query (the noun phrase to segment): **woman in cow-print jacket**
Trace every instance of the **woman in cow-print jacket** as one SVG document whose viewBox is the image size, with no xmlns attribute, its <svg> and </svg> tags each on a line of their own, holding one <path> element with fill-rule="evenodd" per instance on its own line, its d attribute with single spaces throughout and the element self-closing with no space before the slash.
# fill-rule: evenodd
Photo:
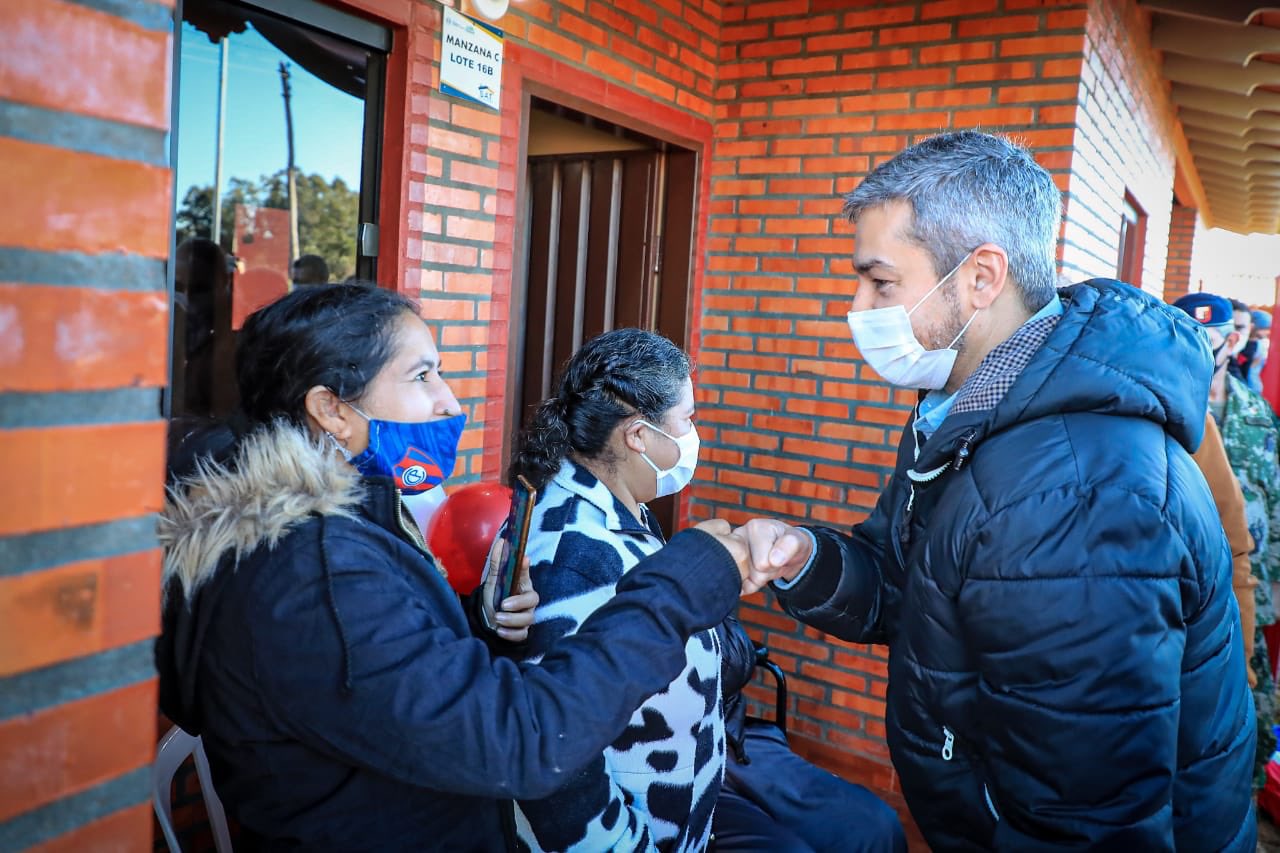
<svg viewBox="0 0 1280 853">
<path fill-rule="evenodd" d="M 556 395 L 542 404 L 523 438 L 511 471 L 527 477 L 539 491 L 528 546 L 532 581 L 542 600 L 527 642 L 531 656 L 540 657 L 560 638 L 575 632 L 585 618 L 613 596 L 615 583 L 642 558 L 663 548 L 664 537 L 644 502 L 679 491 L 692 477 L 698 449 L 689 358 L 664 337 L 636 329 L 619 329 L 586 343 L 565 367 Z M 519 802 L 515 821 L 520 841 L 532 850 L 628 850 L 698 851 L 708 846 L 713 811 L 723 776 L 726 752 L 721 696 L 721 649 L 715 629 L 694 636 L 686 645 L 687 667 L 665 690 L 646 699 L 618 739 L 551 798 Z"/>
</svg>

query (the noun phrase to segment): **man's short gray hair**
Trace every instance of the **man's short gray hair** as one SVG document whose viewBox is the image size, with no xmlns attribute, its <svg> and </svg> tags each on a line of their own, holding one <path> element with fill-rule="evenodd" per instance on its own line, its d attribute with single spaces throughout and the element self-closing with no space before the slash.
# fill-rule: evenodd
<svg viewBox="0 0 1280 853">
<path fill-rule="evenodd" d="M 843 213 L 855 224 L 863 212 L 900 199 L 911 204 L 914 216 L 911 230 L 907 237 L 929 252 L 938 277 L 958 265 L 971 250 L 988 241 L 1002 247 L 1009 256 L 1009 274 L 1019 289 L 1023 305 L 1033 313 L 1052 300 L 1056 281 L 1056 249 L 1062 212 L 1062 196 L 1049 173 L 1037 163 L 1027 149 L 1002 137 L 975 131 L 963 131 L 936 135 L 908 148 L 872 171 L 845 199 Z"/>
</svg>

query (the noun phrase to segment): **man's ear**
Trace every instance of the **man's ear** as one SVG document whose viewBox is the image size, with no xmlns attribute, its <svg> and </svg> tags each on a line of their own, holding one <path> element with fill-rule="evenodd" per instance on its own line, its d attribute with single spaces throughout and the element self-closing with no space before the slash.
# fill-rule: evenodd
<svg viewBox="0 0 1280 853">
<path fill-rule="evenodd" d="M 1008 277 L 1008 256 L 1004 249 L 994 243 L 984 243 L 974 250 L 971 257 L 974 281 L 971 297 L 974 308 L 979 310 L 990 307 L 1004 290 Z"/>
<path fill-rule="evenodd" d="M 318 385 L 309 389 L 304 398 L 304 407 L 314 425 L 323 432 L 332 434 L 339 443 L 345 445 L 352 433 L 349 408 L 343 402 L 331 389 Z"/>
</svg>

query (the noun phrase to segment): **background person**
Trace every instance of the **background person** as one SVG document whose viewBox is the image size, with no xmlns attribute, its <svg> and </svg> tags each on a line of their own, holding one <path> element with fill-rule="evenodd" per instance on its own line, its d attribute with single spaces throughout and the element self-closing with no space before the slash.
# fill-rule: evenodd
<svg viewBox="0 0 1280 853">
<path fill-rule="evenodd" d="M 1252 573 L 1255 580 L 1255 628 L 1249 663 L 1253 672 L 1254 696 L 1258 722 L 1258 740 L 1254 771 L 1254 786 L 1261 787 L 1265 780 L 1265 766 L 1276 746 L 1273 728 L 1278 718 L 1273 669 L 1264 628 L 1277 622 L 1273 582 L 1280 581 L 1280 461 L 1277 456 L 1280 435 L 1268 402 L 1227 371 L 1231 353 L 1240 338 L 1228 299 L 1211 294 L 1195 293 L 1179 298 L 1174 304 L 1202 325 L 1216 360 L 1208 398 L 1210 414 L 1219 427 L 1228 462 L 1242 490 L 1246 520 L 1254 545 L 1250 555 Z"/>
<path fill-rule="evenodd" d="M 322 257 L 312 254 L 306 254 L 298 257 L 291 266 L 291 278 L 294 286 L 320 285 L 327 284 L 330 278 L 330 272 L 327 264 Z"/>
<path fill-rule="evenodd" d="M 1238 336 L 1231 348 L 1231 357 L 1228 362 L 1228 373 L 1242 380 L 1246 380 L 1249 359 L 1243 355 L 1243 351 L 1251 340 L 1253 320 L 1251 311 L 1246 303 L 1230 298 L 1229 303 L 1232 310 L 1232 325 Z"/>
<path fill-rule="evenodd" d="M 189 238 L 177 246 L 174 265 L 175 313 L 173 349 L 177 357 L 173 372 L 173 409 L 189 417 L 226 417 L 236 406 L 234 363 L 236 334 L 232 327 L 232 275 L 228 257 L 219 245 L 205 238 Z"/>
<path fill-rule="evenodd" d="M 1246 382 L 1249 388 L 1257 393 L 1262 394 L 1262 371 L 1266 364 L 1269 352 L 1269 339 L 1272 322 L 1271 316 L 1267 311 L 1255 310 L 1251 313 L 1253 321 L 1250 340 L 1241 355 L 1247 357 L 1247 362 L 1243 365 Z"/>
<path fill-rule="evenodd" d="M 1252 555 L 1255 550 L 1255 544 L 1248 526 L 1243 492 L 1232 470 L 1217 423 L 1211 415 L 1207 413 L 1204 439 L 1192 457 L 1208 484 L 1228 541 L 1232 557 L 1232 584 L 1241 619 L 1241 637 L 1245 655 L 1246 676 L 1252 689 L 1258 687 L 1258 676 L 1254 664 L 1256 621 L 1256 589 L 1259 584 L 1252 571 Z"/>
</svg>

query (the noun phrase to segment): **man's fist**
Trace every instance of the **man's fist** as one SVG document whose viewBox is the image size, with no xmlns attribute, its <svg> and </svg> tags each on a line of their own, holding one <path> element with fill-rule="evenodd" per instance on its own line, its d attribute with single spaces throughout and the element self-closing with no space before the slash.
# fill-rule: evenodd
<svg viewBox="0 0 1280 853">
<path fill-rule="evenodd" d="M 760 518 L 751 520 L 735 530 L 734 534 L 746 539 L 750 552 L 750 570 L 744 580 L 744 594 L 750 594 L 762 588 L 770 582 L 778 579 L 791 580 L 806 566 L 812 554 L 812 539 L 807 533 L 778 520 Z"/>
</svg>

